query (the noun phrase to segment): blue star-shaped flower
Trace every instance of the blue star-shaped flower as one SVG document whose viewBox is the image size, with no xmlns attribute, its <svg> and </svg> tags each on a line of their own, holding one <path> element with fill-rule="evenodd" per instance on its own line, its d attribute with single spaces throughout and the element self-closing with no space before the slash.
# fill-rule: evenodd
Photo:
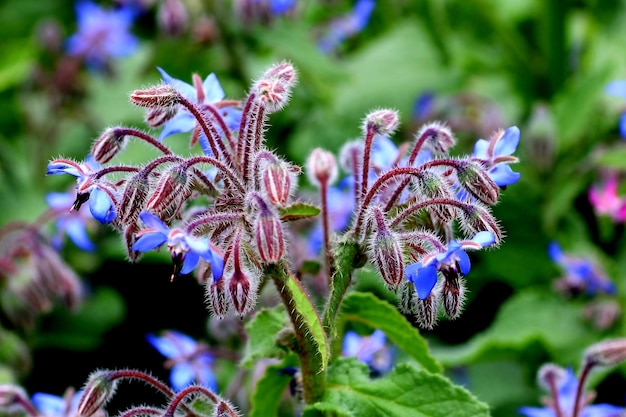
<svg viewBox="0 0 626 417">
<path fill-rule="evenodd" d="M 74 395 L 62 397 L 46 393 L 36 392 L 31 399 L 33 404 L 41 414 L 42 416 L 49 417 L 68 417 L 76 415 L 79 402 L 83 391 L 77 391 Z"/>
<path fill-rule="evenodd" d="M 375 0 L 357 0 L 352 10 L 347 14 L 332 21 L 327 34 L 322 38 L 318 44 L 319 49 L 324 53 L 329 53 L 336 49 L 339 45 L 347 39 L 357 34 L 363 30 L 368 23 L 376 5 Z"/>
<path fill-rule="evenodd" d="M 66 234 L 72 242 L 78 247 L 83 250 L 91 252 L 95 251 L 96 247 L 89 237 L 87 230 L 87 222 L 90 220 L 91 216 L 86 215 L 84 208 L 77 210 L 70 210 L 74 203 L 75 197 L 73 193 L 67 192 L 63 193 L 57 192 L 51 192 L 45 197 L 50 208 L 61 213 L 57 219 L 56 224 L 56 233 L 52 240 L 53 245 L 58 251 L 62 246 L 63 242 L 63 238 Z"/>
<path fill-rule="evenodd" d="M 510 185 L 518 181 L 520 177 L 520 173 L 514 172 L 510 167 L 510 163 L 517 162 L 518 159 L 511 155 L 516 151 L 520 138 L 520 131 L 518 127 L 512 126 L 502 132 L 500 132 L 488 140 L 480 139 L 476 142 L 473 153 L 473 157 L 478 159 L 487 165 L 489 177 L 500 187 Z"/>
<path fill-rule="evenodd" d="M 137 233 L 137 239 L 132 248 L 134 251 L 145 252 L 155 249 L 167 242 L 170 253 L 174 262 L 175 269 L 172 278 L 180 274 L 187 274 L 193 271 L 197 265 L 201 257 L 211 264 L 211 269 L 215 282 L 221 277 L 223 272 L 224 264 L 223 258 L 213 251 L 207 241 L 189 235 L 182 230 L 177 228 L 171 229 L 166 225 L 158 217 L 151 213 L 147 212 L 142 212 L 139 217 L 147 227 Z"/>
<path fill-rule="evenodd" d="M 161 337 L 149 333 L 146 337 L 149 343 L 168 359 L 166 366 L 171 367 L 170 379 L 172 386 L 175 390 L 179 391 L 191 384 L 197 383 L 217 392 L 217 381 L 212 368 L 213 358 L 204 344 L 199 343 L 189 336 L 174 330 L 169 330 L 164 332 Z"/>
<path fill-rule="evenodd" d="M 67 50 L 70 55 L 83 57 L 88 65 L 94 68 L 102 68 L 110 58 L 130 55 L 137 49 L 138 41 L 129 31 L 136 15 L 131 8 L 125 7 L 108 10 L 102 8 L 90 1 L 81 1 L 76 4 L 78 31 L 67 40 Z"/>
<path fill-rule="evenodd" d="M 472 239 L 459 242 L 451 239 L 445 252 L 437 253 L 428 255 L 419 262 L 408 265 L 405 269 L 405 275 L 408 281 L 413 282 L 418 295 L 420 299 L 424 299 L 428 297 L 437 282 L 438 272 L 445 269 L 452 269 L 463 275 L 469 273 L 471 265 L 469 257 L 465 251 L 469 249 L 476 250 L 492 245 L 495 241 L 495 235 L 491 232 L 484 231 L 476 234 Z"/>
</svg>

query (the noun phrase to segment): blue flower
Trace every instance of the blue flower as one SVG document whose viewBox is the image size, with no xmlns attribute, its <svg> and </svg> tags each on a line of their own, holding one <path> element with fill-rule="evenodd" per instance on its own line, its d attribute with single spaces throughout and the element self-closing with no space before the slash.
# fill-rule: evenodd
<svg viewBox="0 0 626 417">
<path fill-rule="evenodd" d="M 408 281 L 413 282 L 419 298 L 423 300 L 429 296 L 432 290 L 437 283 L 438 271 L 447 270 L 451 270 L 464 275 L 468 274 L 471 266 L 469 257 L 465 251 L 469 249 L 476 250 L 492 245 L 495 241 L 495 235 L 490 232 L 484 231 L 476 234 L 472 239 L 459 242 L 455 240 L 450 241 L 445 252 L 431 254 L 426 256 L 419 262 L 408 265 L 405 269 L 405 275 Z"/>
<path fill-rule="evenodd" d="M 370 18 L 376 5 L 375 0 L 357 0 L 351 12 L 331 22 L 328 32 L 325 37 L 320 40 L 318 44 L 319 49 L 324 53 L 329 53 L 336 49 L 339 45 L 347 39 L 357 34 L 363 30 L 369 21 Z"/>
<path fill-rule="evenodd" d="M 102 68 L 110 58 L 130 55 L 137 49 L 138 41 L 129 31 L 135 17 L 134 13 L 131 8 L 123 7 L 113 10 L 106 10 L 89 1 L 81 1 L 76 4 L 78 31 L 67 40 L 67 50 L 70 55 L 82 57 L 88 65 L 94 68 Z"/>
<path fill-rule="evenodd" d="M 116 211 L 113 199 L 114 192 L 96 179 L 95 175 L 100 167 L 92 158 L 88 157 L 84 162 L 78 163 L 74 161 L 61 159 L 54 160 L 49 163 L 47 167 L 47 175 L 54 175 L 67 174 L 76 177 L 77 181 L 77 194 L 76 199 L 72 207 L 73 210 L 79 210 L 82 205 L 88 200 L 90 211 L 94 218 L 104 224 L 108 224 L 116 218 Z"/>
<path fill-rule="evenodd" d="M 201 106 L 205 104 L 212 104 L 222 101 L 225 97 L 225 93 L 214 73 L 209 74 L 202 83 L 194 78 L 194 86 L 175 78 L 171 77 L 166 71 L 159 67 L 157 67 L 165 83 L 174 87 L 188 100 Z M 180 108 L 173 118 L 169 119 L 165 124 L 159 137 L 159 141 L 173 134 L 183 132 L 191 132 L 196 126 L 197 122 L 194 116 L 186 109 Z M 227 126 L 231 130 L 236 130 L 241 120 L 241 111 L 232 107 L 220 108 Z M 204 152 L 210 154 L 210 150 L 204 133 L 200 133 L 200 141 Z"/>
<path fill-rule="evenodd" d="M 573 412 L 576 399 L 576 394 L 578 386 L 578 381 L 571 368 L 566 370 L 566 376 L 558 387 L 558 406 L 564 416 L 570 416 Z M 582 406 L 579 417 L 618 417 L 624 415 L 624 408 L 608 404 L 598 404 Z M 519 413 L 528 417 L 555 417 L 557 415 L 552 407 L 522 407 L 518 409 Z"/>
<path fill-rule="evenodd" d="M 223 258 L 213 251 L 207 241 L 189 235 L 182 230 L 177 228 L 171 229 L 162 222 L 158 217 L 151 213 L 147 212 L 141 212 L 140 217 L 147 228 L 137 233 L 137 239 L 132 248 L 134 251 L 145 252 L 152 250 L 162 245 L 167 242 L 170 253 L 175 267 L 172 279 L 179 274 L 187 274 L 193 271 L 198 264 L 201 257 L 211 264 L 211 269 L 215 282 L 221 277 L 223 272 L 224 264 Z"/>
<path fill-rule="evenodd" d="M 505 130 L 498 132 L 488 140 L 480 139 L 476 142 L 473 153 L 473 157 L 479 160 L 486 165 L 490 177 L 497 185 L 502 187 L 513 184 L 518 181 L 520 177 L 520 173 L 512 171 L 509 164 L 517 162 L 518 159 L 511 155 L 516 151 L 520 138 L 520 132 L 518 127 L 512 126 Z"/>
<path fill-rule="evenodd" d="M 626 80 L 618 80 L 611 82 L 606 86 L 605 90 L 607 94 L 621 98 L 626 100 Z M 619 129 L 621 139 L 626 139 L 626 110 L 620 115 L 619 124 Z"/>
<path fill-rule="evenodd" d="M 551 242 L 548 248 L 548 253 L 551 259 L 565 270 L 565 275 L 559 285 L 570 291 L 585 291 L 588 295 L 593 296 L 599 293 L 611 294 L 615 294 L 616 290 L 615 286 L 599 267 L 590 260 L 585 258 L 566 255 L 561 248 L 556 242 Z"/>
<path fill-rule="evenodd" d="M 174 330 L 166 330 L 161 337 L 149 334 L 146 337 L 149 343 L 168 359 L 165 366 L 171 368 L 170 377 L 170 382 L 175 390 L 180 391 L 191 384 L 196 383 L 204 386 L 214 391 L 217 391 L 217 381 L 212 369 L 213 357 L 208 350 L 206 345 L 198 342 L 189 336 Z"/>
<path fill-rule="evenodd" d="M 41 414 L 42 416 L 49 417 L 70 417 L 76 415 L 82 391 L 79 391 L 70 396 L 70 395 L 66 395 L 62 397 L 50 394 L 40 392 L 33 394 L 31 399 L 33 404 Z"/>
<path fill-rule="evenodd" d="M 86 251 L 93 252 L 96 248 L 93 242 L 91 241 L 87 232 L 87 223 L 91 218 L 91 216 L 87 217 L 85 211 L 82 207 L 77 210 L 71 210 L 75 199 L 73 193 L 67 192 L 63 193 L 57 192 L 52 192 L 47 194 L 46 199 L 50 208 L 61 213 L 57 219 L 56 224 L 56 233 L 52 240 L 52 244 L 58 251 L 62 246 L 63 238 L 66 234 L 74 244 L 81 249 Z"/>
<path fill-rule="evenodd" d="M 356 332 L 351 330 L 345 333 L 343 342 L 342 355 L 347 357 L 354 356 L 360 361 L 368 365 L 373 374 L 378 376 L 387 373 L 393 365 L 393 353 L 390 347 L 386 343 L 386 337 L 383 331 L 377 329 L 369 336 L 359 336 Z"/>
<path fill-rule="evenodd" d="M 286 13 L 293 9 L 296 4 L 296 0 L 253 0 L 253 2 L 259 4 L 268 4 L 272 13 L 276 15 L 281 15 Z"/>
</svg>

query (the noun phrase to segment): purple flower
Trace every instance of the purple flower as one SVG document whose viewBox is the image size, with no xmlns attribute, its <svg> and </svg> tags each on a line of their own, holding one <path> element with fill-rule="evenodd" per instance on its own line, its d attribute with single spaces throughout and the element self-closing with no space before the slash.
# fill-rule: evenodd
<svg viewBox="0 0 626 417">
<path fill-rule="evenodd" d="M 205 240 L 194 237 L 177 228 L 171 229 L 166 225 L 156 216 L 148 212 L 142 212 L 139 217 L 147 227 L 137 233 L 137 240 L 131 249 L 141 252 L 146 252 L 156 248 L 166 243 L 174 264 L 174 273 L 172 279 L 179 274 L 187 274 L 193 271 L 198 264 L 201 257 L 211 264 L 211 270 L 215 281 L 221 278 L 223 272 L 224 264 L 223 258 L 210 248 L 210 244 Z"/>
<path fill-rule="evenodd" d="M 626 80 L 618 80 L 611 82 L 606 86 L 605 90 L 607 94 L 621 98 L 626 100 Z M 619 123 L 619 127 L 620 137 L 625 140 L 626 136 L 626 110 L 620 116 Z"/>
<path fill-rule="evenodd" d="M 76 4 L 76 9 L 78 24 L 77 32 L 67 40 L 67 49 L 69 54 L 82 57 L 88 65 L 94 68 L 102 68 L 110 58 L 130 55 L 137 49 L 138 41 L 129 31 L 135 16 L 131 8 L 127 7 L 121 7 L 115 10 L 106 10 L 89 1 L 81 1 Z"/>
<path fill-rule="evenodd" d="M 405 275 L 408 281 L 413 282 L 418 295 L 420 299 L 424 299 L 428 297 L 437 282 L 438 271 L 449 270 L 465 275 L 469 273 L 471 265 L 469 257 L 464 250 L 477 250 L 492 245 L 495 241 L 495 235 L 490 232 L 484 231 L 476 234 L 472 239 L 459 242 L 451 239 L 445 252 L 435 253 L 427 255 L 419 262 L 408 265 L 405 269 Z"/>
<path fill-rule="evenodd" d="M 566 370 L 566 376 L 561 382 L 558 387 L 558 406 L 562 412 L 562 416 L 571 416 L 574 410 L 578 381 L 571 368 Z M 597 404 L 595 405 L 583 405 L 578 415 L 581 417 L 616 417 L 623 416 L 625 411 L 624 408 L 608 404 Z M 521 407 L 517 412 L 528 417 L 556 417 L 557 415 L 552 407 L 548 406 L 546 407 Z"/>
<path fill-rule="evenodd" d="M 357 34 L 363 30 L 369 21 L 370 18 L 376 5 L 375 0 L 357 0 L 351 12 L 331 22 L 328 32 L 320 41 L 318 44 L 319 49 L 324 53 L 329 53 L 336 49 L 339 45 L 347 39 Z"/>
<path fill-rule="evenodd" d="M 386 337 L 383 331 L 377 329 L 369 336 L 359 336 L 356 332 L 351 330 L 345 333 L 343 342 L 342 355 L 347 357 L 354 356 L 360 361 L 368 365 L 373 374 L 378 376 L 387 373 L 393 365 L 393 353 L 390 347 L 386 343 Z"/>
<path fill-rule="evenodd" d="M 75 199 L 73 193 L 69 192 L 62 193 L 58 192 L 51 192 L 45 197 L 50 208 L 61 213 L 57 219 L 56 224 L 56 233 L 52 240 L 52 244 L 58 251 L 62 246 L 65 234 L 78 248 L 92 253 L 96 248 L 93 242 L 91 241 L 87 232 L 87 222 L 91 220 L 91 216 L 87 215 L 85 209 L 71 210 Z"/>
<path fill-rule="evenodd" d="M 214 73 L 209 74 L 202 83 L 200 78 L 194 80 L 194 86 L 172 77 L 160 67 L 157 67 L 162 76 L 163 82 L 176 88 L 186 99 L 199 105 L 210 104 L 222 101 L 225 97 L 225 93 Z M 159 141 L 173 134 L 183 132 L 191 132 L 196 126 L 197 122 L 194 116 L 186 109 L 180 108 L 174 117 L 168 120 L 165 124 L 159 137 Z M 238 128 L 241 118 L 241 111 L 232 107 L 221 108 L 222 113 L 226 112 L 225 121 L 229 129 L 234 130 Z M 202 132 L 199 139 L 205 153 L 210 153 L 210 149 L 207 142 L 206 138 Z"/>
<path fill-rule="evenodd" d="M 172 386 L 175 390 L 179 391 L 191 384 L 196 383 L 204 386 L 214 391 L 217 391 L 217 381 L 212 369 L 213 358 L 205 345 L 196 341 L 187 335 L 174 330 L 166 330 L 161 337 L 149 334 L 146 337 L 149 343 L 168 359 L 166 363 L 166 367 L 171 368 L 170 379 Z"/>
<path fill-rule="evenodd" d="M 615 286 L 598 266 L 594 264 L 591 260 L 580 257 L 576 257 L 565 254 L 557 242 L 552 242 L 549 246 L 548 251 L 550 258 L 564 270 L 565 274 L 558 286 L 572 292 L 585 291 L 588 295 L 593 296 L 598 293 L 615 294 Z"/>
<path fill-rule="evenodd" d="M 93 159 L 88 157 L 84 162 L 80 163 L 71 160 L 59 159 L 51 161 L 47 167 L 47 175 L 52 175 L 67 174 L 76 177 L 77 181 L 77 194 L 76 199 L 72 207 L 73 210 L 79 210 L 82 205 L 88 200 L 90 211 L 94 218 L 103 224 L 107 224 L 114 220 L 116 216 L 115 204 L 112 197 L 115 193 L 105 185 L 97 180 L 95 175 L 100 167 Z"/>
<path fill-rule="evenodd" d="M 512 171 L 509 164 L 517 162 L 518 159 L 511 155 L 516 151 L 520 138 L 520 132 L 518 127 L 512 126 L 505 130 L 497 133 L 488 140 L 480 139 L 476 142 L 473 153 L 473 157 L 479 160 L 486 165 L 490 177 L 497 185 L 502 187 L 513 184 L 518 181 L 520 177 L 520 173 Z"/>
</svg>

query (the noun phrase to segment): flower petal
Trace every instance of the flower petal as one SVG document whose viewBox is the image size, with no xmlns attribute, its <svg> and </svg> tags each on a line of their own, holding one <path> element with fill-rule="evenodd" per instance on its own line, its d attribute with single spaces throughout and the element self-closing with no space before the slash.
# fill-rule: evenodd
<svg viewBox="0 0 626 417">
<path fill-rule="evenodd" d="M 197 253 L 190 251 L 185 254 L 185 256 L 181 270 L 181 275 L 184 275 L 189 273 L 193 271 L 196 267 L 199 261 L 200 257 Z"/>
<path fill-rule="evenodd" d="M 160 67 L 157 66 L 157 70 L 161 73 L 162 78 L 165 83 L 172 86 L 178 90 L 185 98 L 194 102 L 196 101 L 196 92 L 195 88 L 191 85 L 181 80 L 175 78 L 171 76 L 164 70 Z"/>
<path fill-rule="evenodd" d="M 108 193 L 102 189 L 95 187 L 89 197 L 89 206 L 92 216 L 103 224 L 107 224 L 114 220 L 116 216 L 115 207 Z"/>
<path fill-rule="evenodd" d="M 504 186 L 513 184 L 518 181 L 521 175 L 520 173 L 512 171 L 512 170 L 508 164 L 498 164 L 489 171 L 489 177 L 493 180 L 496 185 L 500 186 Z"/>
<path fill-rule="evenodd" d="M 512 155 L 516 150 L 519 143 L 520 137 L 520 129 L 516 126 L 512 126 L 505 130 L 495 146 L 494 153 L 495 156 Z"/>
<path fill-rule="evenodd" d="M 217 77 L 214 73 L 210 73 L 206 78 L 203 83 L 203 88 L 205 95 L 205 102 L 210 103 L 216 102 L 221 100 L 225 98 L 225 93 L 220 84 Z"/>
<path fill-rule="evenodd" d="M 455 253 L 457 257 L 457 261 L 460 268 L 461 272 L 463 275 L 467 275 L 471 269 L 471 265 L 469 257 L 466 252 L 462 250 L 459 250 L 455 252 Z"/>
<path fill-rule="evenodd" d="M 437 265 L 434 263 L 426 266 L 419 269 L 414 284 L 419 298 L 423 300 L 429 296 L 432 290 L 437 282 Z"/>
<path fill-rule="evenodd" d="M 165 243 L 169 237 L 167 235 L 157 231 L 155 232 L 149 232 L 141 235 L 133 245 L 132 248 L 134 251 L 145 252 L 149 251 L 158 247 Z"/>
<path fill-rule="evenodd" d="M 172 386 L 176 391 L 180 391 L 185 388 L 189 385 L 194 382 L 195 378 L 194 370 L 191 364 L 184 362 L 180 362 L 175 364 L 172 368 L 170 375 L 170 379 Z"/>
<path fill-rule="evenodd" d="M 607 94 L 626 99 L 626 80 L 618 80 L 610 82 L 606 85 L 605 90 Z"/>
<path fill-rule="evenodd" d="M 167 236 L 170 232 L 170 230 L 163 222 L 160 218 L 153 214 L 149 212 L 140 212 L 140 218 L 145 225 L 149 228 L 155 229 L 157 231 Z"/>
</svg>

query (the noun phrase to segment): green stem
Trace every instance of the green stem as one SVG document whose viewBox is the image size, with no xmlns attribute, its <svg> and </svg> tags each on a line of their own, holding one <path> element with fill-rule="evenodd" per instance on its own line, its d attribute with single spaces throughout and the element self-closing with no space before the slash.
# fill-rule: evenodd
<svg viewBox="0 0 626 417">
<path fill-rule="evenodd" d="M 361 266 L 360 263 L 361 252 L 358 243 L 351 241 L 343 241 L 337 247 L 335 257 L 335 270 L 330 282 L 330 294 L 324 311 L 323 324 L 327 337 L 332 340 L 336 335 L 336 320 L 340 305 L 351 283 L 352 271 Z"/>
<path fill-rule="evenodd" d="M 283 263 L 279 263 L 266 266 L 265 273 L 272 278 L 292 322 L 296 337 L 298 347 L 297 351 L 300 361 L 300 370 L 303 380 L 304 399 L 306 404 L 312 404 L 321 400 L 326 388 L 326 373 L 316 343 L 308 329 L 307 322 L 297 307 L 293 292 L 287 284 L 287 280 L 291 280 L 299 286 L 301 286 L 298 280 L 289 271 L 287 266 Z"/>
</svg>

